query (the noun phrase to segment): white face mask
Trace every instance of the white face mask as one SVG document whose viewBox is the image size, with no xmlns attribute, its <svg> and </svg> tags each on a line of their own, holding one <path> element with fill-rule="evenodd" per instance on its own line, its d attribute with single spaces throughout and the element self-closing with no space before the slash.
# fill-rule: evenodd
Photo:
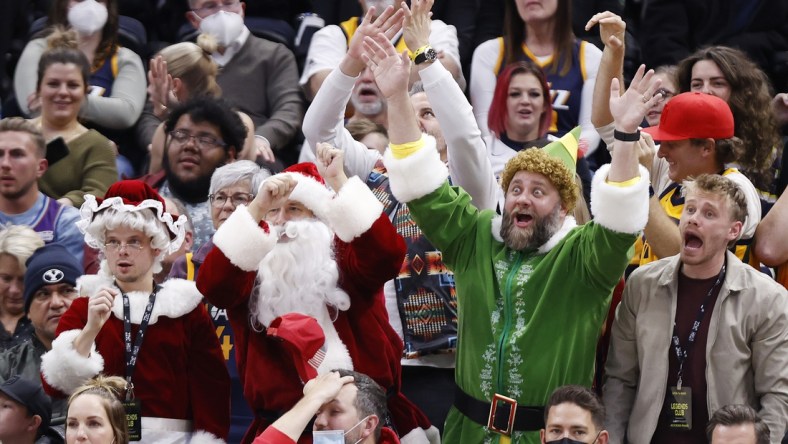
<svg viewBox="0 0 788 444">
<path fill-rule="evenodd" d="M 67 17 L 69 23 L 79 34 L 86 35 L 92 35 L 101 30 L 107 22 L 108 16 L 107 6 L 95 0 L 85 0 L 71 7 L 68 12 Z"/>
<path fill-rule="evenodd" d="M 313 444 L 345 444 L 345 436 L 365 421 L 370 416 L 367 416 L 359 421 L 359 422 L 348 430 L 343 432 L 342 430 L 335 430 L 313 431 Z M 360 438 L 353 444 L 357 444 L 364 439 Z"/>
<path fill-rule="evenodd" d="M 225 47 L 232 43 L 242 32 L 244 25 L 243 17 L 239 14 L 221 10 L 216 13 L 209 16 L 201 20 L 199 28 L 201 32 L 215 36 L 219 45 Z"/>
<path fill-rule="evenodd" d="M 374 5 L 375 9 L 375 13 L 378 14 L 382 13 L 388 6 L 394 5 L 394 0 L 365 0 L 365 5 L 366 3 L 367 10 Z"/>
</svg>

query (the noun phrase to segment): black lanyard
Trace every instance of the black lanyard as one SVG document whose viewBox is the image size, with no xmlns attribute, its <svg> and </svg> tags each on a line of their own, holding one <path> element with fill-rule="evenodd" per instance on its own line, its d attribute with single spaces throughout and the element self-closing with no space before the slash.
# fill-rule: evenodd
<svg viewBox="0 0 788 444">
<path fill-rule="evenodd" d="M 683 348 L 680 343 L 675 320 L 673 330 L 672 343 L 679 365 L 677 384 L 677 388 L 681 391 L 682 383 L 683 365 L 688 356 L 688 353 L 696 341 L 698 331 L 705 315 L 706 310 L 706 306 L 711 300 L 715 289 L 720 285 L 724 278 L 726 269 L 726 265 L 724 263 L 715 282 L 704 299 L 699 309 L 696 319 L 691 328 L 687 341 L 687 347 Z"/>
<path fill-rule="evenodd" d="M 156 284 L 153 291 L 150 295 L 148 303 L 145 309 L 134 344 L 132 345 L 132 338 L 130 314 L 130 306 L 129 299 L 126 293 L 122 292 L 123 304 L 124 326 L 124 340 L 125 346 L 126 368 L 125 377 L 127 384 L 126 401 L 130 401 L 134 399 L 134 387 L 132 382 L 132 378 L 137 362 L 137 357 L 147 329 L 154 305 L 157 293 L 162 287 Z"/>
</svg>

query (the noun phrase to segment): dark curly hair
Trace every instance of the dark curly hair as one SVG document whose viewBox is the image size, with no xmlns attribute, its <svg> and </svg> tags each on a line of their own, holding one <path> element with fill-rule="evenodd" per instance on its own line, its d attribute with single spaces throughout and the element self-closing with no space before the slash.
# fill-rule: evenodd
<svg viewBox="0 0 788 444">
<path fill-rule="evenodd" d="M 184 103 L 173 110 L 164 123 L 166 133 L 174 130 L 180 118 L 184 115 L 188 115 L 193 122 L 198 124 L 205 122 L 215 125 L 219 128 L 222 139 L 226 144 L 225 150 L 234 149 L 236 153 L 241 151 L 247 136 L 247 129 L 240 117 L 224 100 L 203 96 L 198 96 Z"/>
<path fill-rule="evenodd" d="M 731 89 L 731 94 L 728 103 L 734 115 L 735 135 L 743 141 L 746 154 L 738 159 L 743 171 L 756 187 L 762 190 L 769 190 L 774 179 L 773 162 L 781 154 L 781 143 L 779 126 L 771 106 L 772 94 L 768 77 L 744 53 L 739 50 L 723 46 L 711 46 L 699 50 L 679 63 L 677 73 L 680 92 L 691 91 L 692 71 L 693 66 L 700 61 L 707 60 L 714 62 L 723 74 Z"/>
</svg>

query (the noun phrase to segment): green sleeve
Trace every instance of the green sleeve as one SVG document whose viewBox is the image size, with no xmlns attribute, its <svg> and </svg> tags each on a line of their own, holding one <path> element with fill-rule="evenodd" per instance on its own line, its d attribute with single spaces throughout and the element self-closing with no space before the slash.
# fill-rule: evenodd
<svg viewBox="0 0 788 444">
<path fill-rule="evenodd" d="M 493 215 L 492 211 L 480 211 L 470 203 L 471 198 L 465 191 L 458 187 L 451 187 L 447 181 L 436 190 L 420 198 L 407 203 L 414 220 L 430 242 L 441 251 L 444 263 L 455 272 L 463 271 L 475 256 L 476 248 L 489 248 L 489 222 Z"/>
</svg>

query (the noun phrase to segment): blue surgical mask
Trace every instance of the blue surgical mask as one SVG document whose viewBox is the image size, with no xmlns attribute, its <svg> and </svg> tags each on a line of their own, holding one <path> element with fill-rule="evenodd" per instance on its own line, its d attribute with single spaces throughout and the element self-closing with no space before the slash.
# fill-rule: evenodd
<svg viewBox="0 0 788 444">
<path fill-rule="evenodd" d="M 344 444 L 345 442 L 344 437 L 353 430 L 365 421 L 369 416 L 362 419 L 355 425 L 346 431 L 338 430 L 332 430 L 314 431 L 312 432 L 313 438 L 313 444 Z M 359 438 L 354 444 L 358 444 L 363 438 Z"/>
</svg>

